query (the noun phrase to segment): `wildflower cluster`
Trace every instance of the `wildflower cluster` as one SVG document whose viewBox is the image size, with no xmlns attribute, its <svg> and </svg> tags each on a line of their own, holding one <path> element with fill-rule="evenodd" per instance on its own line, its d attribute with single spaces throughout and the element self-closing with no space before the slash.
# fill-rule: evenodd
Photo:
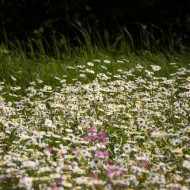
<svg viewBox="0 0 190 190">
<path fill-rule="evenodd" d="M 0 188 L 38 189 L 44 190 L 51 189 L 61 190 L 66 189 L 180 189 L 187 190 L 190 183 L 190 115 L 190 70 L 183 68 L 175 68 L 176 72 L 172 73 L 169 79 L 157 74 L 162 68 L 156 65 L 151 65 L 150 70 L 145 69 L 141 64 L 130 70 L 118 69 L 116 73 L 112 74 L 106 69 L 111 66 L 111 61 L 104 59 L 102 67 L 106 72 L 96 73 L 93 69 L 100 60 L 95 60 L 79 67 L 79 79 L 85 77 L 89 74 L 94 75 L 94 81 L 84 84 L 78 81 L 73 84 L 68 84 L 65 79 L 56 78 L 61 85 L 54 89 L 50 86 L 45 85 L 41 80 L 33 81 L 27 89 L 27 96 L 18 95 L 19 87 L 12 87 L 10 95 L 16 100 L 7 102 L 4 96 L 5 82 L 0 83 L 0 135 Z M 117 64 L 126 64 L 125 60 L 118 60 Z M 171 64 L 171 67 L 177 65 Z"/>
</svg>

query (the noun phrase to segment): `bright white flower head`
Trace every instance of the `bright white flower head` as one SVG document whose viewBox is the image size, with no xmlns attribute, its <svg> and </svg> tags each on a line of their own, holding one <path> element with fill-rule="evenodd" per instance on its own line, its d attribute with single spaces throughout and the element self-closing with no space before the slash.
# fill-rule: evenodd
<svg viewBox="0 0 190 190">
<path fill-rule="evenodd" d="M 20 179 L 19 182 L 19 187 L 23 188 L 27 188 L 25 189 L 30 190 L 32 187 L 33 182 L 33 178 L 31 177 L 24 177 Z"/>
<path fill-rule="evenodd" d="M 112 62 L 108 60 L 103 60 L 105 61 L 103 62 L 108 64 Z"/>
<path fill-rule="evenodd" d="M 184 160 L 182 166 L 190 170 L 190 161 L 186 160 Z"/>
<path fill-rule="evenodd" d="M 87 65 L 93 67 L 95 65 L 91 62 L 87 62 Z"/>
<path fill-rule="evenodd" d="M 157 71 L 161 70 L 161 67 L 157 65 L 151 65 L 151 67 L 153 71 Z"/>
</svg>

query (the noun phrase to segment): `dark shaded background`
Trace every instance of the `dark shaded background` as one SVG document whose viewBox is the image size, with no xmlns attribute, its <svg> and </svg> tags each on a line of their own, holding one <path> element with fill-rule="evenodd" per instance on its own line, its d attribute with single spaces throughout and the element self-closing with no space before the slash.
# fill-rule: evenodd
<svg viewBox="0 0 190 190">
<path fill-rule="evenodd" d="M 57 33 L 61 33 L 70 38 L 74 37 L 76 29 L 73 25 L 81 26 L 87 28 L 91 28 L 101 33 L 104 30 L 108 30 L 112 36 L 117 34 L 119 27 L 126 26 L 129 31 L 132 35 L 134 39 L 138 39 L 139 31 L 148 26 L 147 30 L 154 28 L 154 35 L 159 37 L 161 30 L 164 34 L 166 36 L 172 33 L 175 39 L 186 45 L 190 44 L 189 35 L 190 37 L 190 2 L 183 0 L 112 0 L 37 0 L 0 0 L 0 42 L 4 42 L 4 33 L 6 32 L 8 39 L 16 38 L 20 40 L 25 40 L 26 36 L 33 36 L 37 34 L 42 34 L 46 39 Z"/>
</svg>

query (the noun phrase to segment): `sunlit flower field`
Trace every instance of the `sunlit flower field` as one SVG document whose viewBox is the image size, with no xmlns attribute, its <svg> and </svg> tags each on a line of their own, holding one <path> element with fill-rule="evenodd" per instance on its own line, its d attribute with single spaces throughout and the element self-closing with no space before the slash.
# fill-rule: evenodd
<svg viewBox="0 0 190 190">
<path fill-rule="evenodd" d="M 61 84 L 56 87 L 49 86 L 39 79 L 32 81 L 26 91 L 26 95 L 20 95 L 21 88 L 17 86 L 11 86 L 11 93 L 8 95 L 13 97 L 15 101 L 6 101 L 5 82 L 0 82 L 0 189 L 42 190 L 85 189 L 109 190 L 136 189 L 155 189 L 188 190 L 190 186 L 190 70 L 181 66 L 177 63 L 169 63 L 173 71 L 168 78 L 162 75 L 162 66 L 156 65 L 151 65 L 147 68 L 139 64 L 129 70 L 118 69 L 114 74 L 108 71 L 111 61 L 97 59 L 76 67 L 79 73 L 78 78 L 69 84 L 65 74 L 62 78 L 54 77 Z M 128 60 L 121 59 L 116 62 L 122 65 L 128 64 Z M 98 63 L 104 72 L 96 72 L 95 68 Z M 88 82 L 87 78 L 95 78 Z M 74 67 L 68 67 L 71 71 Z M 16 80 L 16 76 L 11 79 Z"/>
</svg>

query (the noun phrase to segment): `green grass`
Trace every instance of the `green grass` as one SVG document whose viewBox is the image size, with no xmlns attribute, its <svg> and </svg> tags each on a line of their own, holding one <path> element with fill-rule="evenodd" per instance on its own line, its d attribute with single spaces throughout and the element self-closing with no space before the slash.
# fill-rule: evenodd
<svg viewBox="0 0 190 190">
<path fill-rule="evenodd" d="M 77 65 L 85 64 L 90 61 L 97 59 L 102 61 L 106 59 L 112 61 L 108 68 L 109 72 L 113 73 L 120 68 L 126 70 L 128 70 L 138 64 L 142 64 L 145 68 L 149 68 L 150 64 L 157 64 L 163 67 L 162 74 L 168 77 L 173 68 L 169 66 L 169 62 L 178 62 L 182 66 L 187 67 L 189 63 L 189 59 L 190 55 L 187 53 L 180 53 L 174 52 L 170 53 L 165 51 L 151 51 L 147 50 L 135 51 L 133 49 L 133 39 L 126 40 L 122 35 L 118 37 L 119 39 L 117 43 L 109 43 L 109 36 L 105 31 L 105 39 L 106 43 L 103 44 L 103 39 L 99 39 L 94 42 L 85 30 L 81 32 L 84 38 L 83 42 L 77 38 L 78 44 L 77 46 L 72 46 L 63 36 L 58 42 L 53 38 L 51 45 L 41 38 L 33 39 L 29 39 L 27 43 L 21 43 L 17 41 L 13 43 L 8 43 L 9 45 L 2 44 L 0 47 L 0 81 L 6 81 L 6 85 L 17 85 L 23 88 L 23 92 L 27 88 L 30 82 L 39 78 L 44 81 L 48 85 L 56 86 L 58 84 L 56 79 L 53 77 L 62 77 L 63 75 L 67 75 L 67 83 L 73 83 L 73 79 L 79 79 L 79 69 Z M 103 72 L 102 65 L 97 62 L 94 68 L 96 73 Z M 94 78 L 89 75 L 86 79 L 80 79 L 84 82 L 92 81 Z M 130 60 L 123 65 L 116 62 L 122 59 Z M 16 80 L 12 80 L 12 76 L 16 78 Z M 68 66 L 72 66 L 73 68 L 68 68 Z M 49 45 L 52 47 L 48 49 Z"/>
<path fill-rule="evenodd" d="M 63 37 L 59 41 L 53 40 L 51 44 L 44 45 L 45 41 L 41 38 L 34 40 L 29 39 L 27 43 L 23 44 L 17 41 L 11 44 L 1 45 L 0 52 L 0 189 L 6 190 L 13 189 L 46 189 L 50 188 L 63 189 L 159 189 L 188 189 L 190 181 L 190 151 L 189 147 L 190 129 L 190 98 L 189 94 L 190 84 L 190 54 L 167 51 L 134 50 L 133 40 L 129 33 L 125 36 L 123 32 L 113 44 L 108 34 L 104 32 L 104 37 L 94 40 L 86 30 L 81 30 L 82 39 L 78 38 L 78 46 L 71 46 L 68 40 Z"/>
</svg>

